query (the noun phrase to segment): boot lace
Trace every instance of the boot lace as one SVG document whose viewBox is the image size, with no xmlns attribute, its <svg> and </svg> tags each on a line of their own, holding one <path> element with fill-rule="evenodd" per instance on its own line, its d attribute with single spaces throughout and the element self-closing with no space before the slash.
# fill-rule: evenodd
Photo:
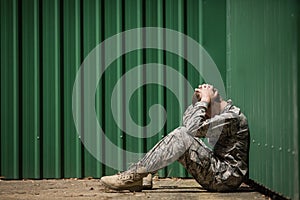
<svg viewBox="0 0 300 200">
<path fill-rule="evenodd" d="M 135 181 L 141 179 L 141 178 L 138 174 L 134 173 L 126 173 L 122 172 L 124 173 L 119 173 L 119 180 L 124 181 L 131 181 L 129 182 Z"/>
</svg>

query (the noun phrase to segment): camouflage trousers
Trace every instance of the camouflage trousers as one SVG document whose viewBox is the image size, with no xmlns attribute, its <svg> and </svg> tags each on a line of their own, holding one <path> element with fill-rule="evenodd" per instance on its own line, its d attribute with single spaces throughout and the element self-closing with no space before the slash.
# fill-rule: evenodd
<svg viewBox="0 0 300 200">
<path fill-rule="evenodd" d="M 139 168 L 143 168 L 145 173 L 154 173 L 158 170 L 169 165 L 175 161 L 179 161 L 195 179 L 201 186 L 210 191 L 228 191 L 236 189 L 240 185 L 243 180 L 242 176 L 236 174 L 236 169 L 225 162 L 221 162 L 218 158 L 215 157 L 211 149 L 208 148 L 203 141 L 188 134 L 188 130 L 184 127 L 179 127 L 173 131 L 161 140 L 137 163 L 131 166 L 128 170 L 133 170 Z"/>
</svg>

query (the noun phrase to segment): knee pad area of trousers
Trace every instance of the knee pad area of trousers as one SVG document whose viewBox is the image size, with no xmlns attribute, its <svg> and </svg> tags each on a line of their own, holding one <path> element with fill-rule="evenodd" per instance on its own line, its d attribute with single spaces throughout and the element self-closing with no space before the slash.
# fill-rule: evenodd
<svg viewBox="0 0 300 200">
<path fill-rule="evenodd" d="M 169 136 L 171 140 L 172 137 L 176 137 L 178 139 L 185 141 L 189 141 L 192 137 L 192 136 L 188 134 L 188 129 L 186 127 L 182 126 L 181 126 L 177 128 L 169 134 L 168 133 L 168 138 Z"/>
</svg>

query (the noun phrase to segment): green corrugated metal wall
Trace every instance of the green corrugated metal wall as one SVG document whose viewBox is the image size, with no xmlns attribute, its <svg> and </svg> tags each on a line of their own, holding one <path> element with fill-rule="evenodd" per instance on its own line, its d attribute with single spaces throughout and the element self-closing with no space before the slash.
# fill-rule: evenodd
<svg viewBox="0 0 300 200">
<path fill-rule="evenodd" d="M 273 190 L 295 198 L 299 197 L 299 130 L 298 125 L 299 79 L 299 2 L 295 0 L 284 1 L 220 0 L 177 0 L 125 0 L 121 1 L 73 0 L 60 1 L 56 0 L 1 0 L 1 120 L 0 175 L 10 179 L 30 178 L 99 177 L 105 174 L 112 174 L 117 171 L 99 163 L 83 146 L 75 130 L 72 112 L 72 90 L 77 71 L 84 58 L 102 41 L 120 32 L 139 27 L 164 27 L 184 33 L 203 45 L 216 63 L 225 82 L 228 96 L 243 109 L 249 120 L 251 132 L 250 178 Z M 160 63 L 171 66 L 185 76 L 194 87 L 203 80 L 185 60 L 167 52 L 150 49 L 131 52 L 116 60 L 105 72 L 96 93 L 96 110 L 99 121 L 107 134 L 114 144 L 131 151 L 146 152 L 163 136 L 179 125 L 181 113 L 175 109 L 179 101 L 185 101 L 184 90 L 178 101 L 169 90 L 157 85 L 142 86 L 134 95 L 131 102 L 131 113 L 137 124 L 145 125 L 149 122 L 146 113 L 149 107 L 156 103 L 164 105 L 168 113 L 168 119 L 163 130 L 153 137 L 145 139 L 132 137 L 121 131 L 114 122 L 111 111 L 106 105 L 110 105 L 110 98 L 114 85 L 122 75 L 135 66 L 144 63 Z M 175 176 L 186 177 L 188 173 L 176 163 L 159 172 L 160 176 Z M 163 80 L 164 72 L 158 71 L 157 75 Z M 116 155 L 116 159 L 123 160 L 122 155 Z M 141 70 L 139 78 L 146 77 Z M 99 153 L 105 149 L 99 145 Z M 120 43 L 115 49 L 123 48 Z"/>
<path fill-rule="evenodd" d="M 299 200 L 299 129 L 298 125 L 299 113 L 299 55 L 299 1 L 271 1 L 267 0 L 261 1 L 247 1 L 229 0 L 227 3 L 227 57 L 230 58 L 227 62 L 227 94 L 244 109 L 250 123 L 251 131 L 250 178 L 274 190 Z"/>
</svg>

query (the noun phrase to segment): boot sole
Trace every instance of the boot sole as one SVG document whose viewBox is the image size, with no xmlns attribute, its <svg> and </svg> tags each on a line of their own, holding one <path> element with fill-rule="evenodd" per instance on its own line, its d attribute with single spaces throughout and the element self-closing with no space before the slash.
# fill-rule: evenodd
<svg viewBox="0 0 300 200">
<path fill-rule="evenodd" d="M 135 186 L 124 188 L 120 188 L 109 185 L 108 185 L 101 180 L 100 179 L 101 184 L 102 184 L 106 187 L 117 191 L 128 190 L 131 192 L 138 192 L 142 191 L 143 187 L 144 186 Z"/>
<path fill-rule="evenodd" d="M 153 189 L 153 186 L 151 185 L 143 185 L 142 189 L 143 187 L 143 190 L 149 190 Z"/>
</svg>

